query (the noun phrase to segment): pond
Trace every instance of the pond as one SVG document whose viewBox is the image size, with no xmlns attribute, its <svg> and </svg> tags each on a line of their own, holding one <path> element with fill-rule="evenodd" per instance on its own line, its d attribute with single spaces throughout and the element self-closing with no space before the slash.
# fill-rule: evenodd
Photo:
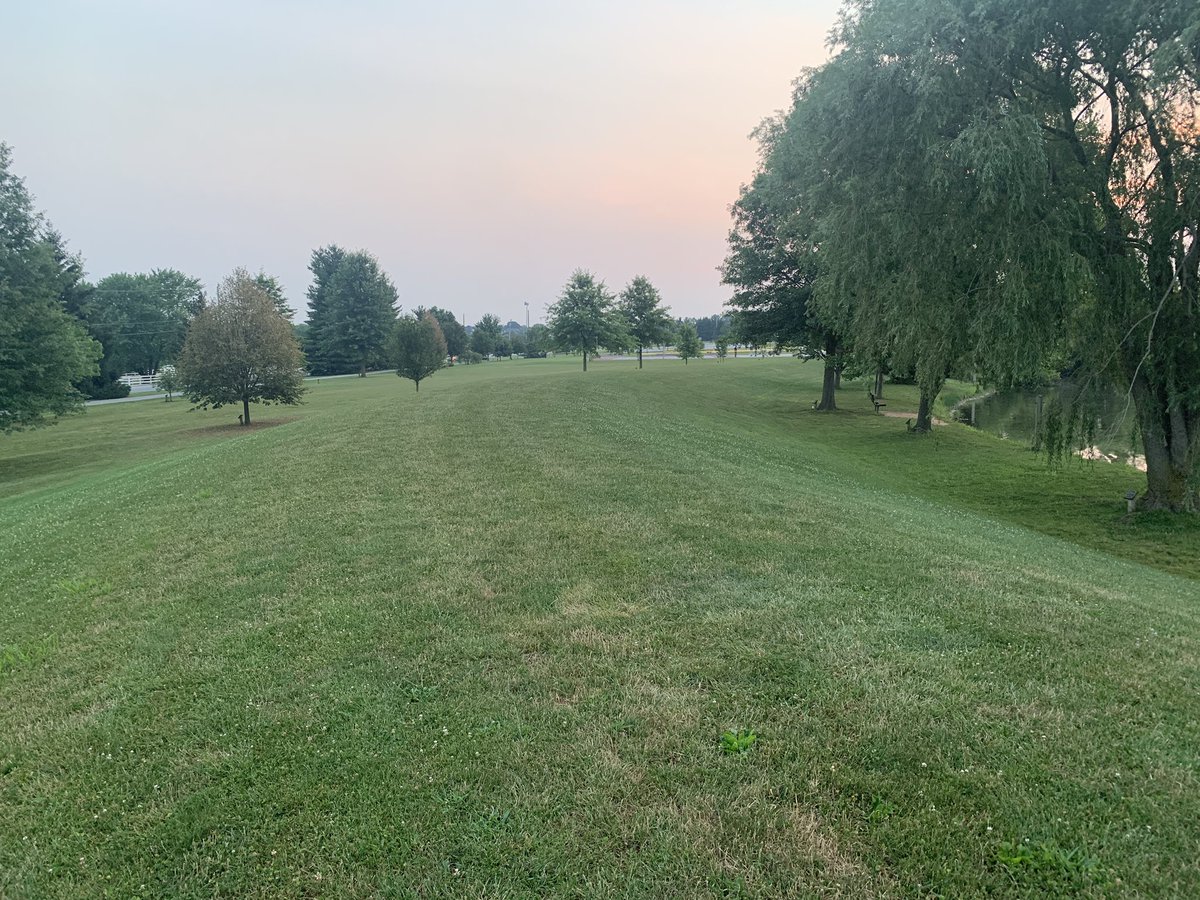
<svg viewBox="0 0 1200 900">
<path fill-rule="evenodd" d="M 1079 396 L 1081 384 L 1064 379 L 1037 391 L 1026 390 L 997 392 L 963 400 L 956 409 L 960 420 L 993 434 L 1031 445 L 1040 420 L 1043 424 L 1056 399 L 1065 411 Z M 1134 443 L 1135 415 L 1133 406 L 1124 393 L 1113 389 L 1106 389 L 1096 398 L 1092 410 L 1097 419 L 1095 446 L 1105 454 L 1127 457 Z"/>
</svg>

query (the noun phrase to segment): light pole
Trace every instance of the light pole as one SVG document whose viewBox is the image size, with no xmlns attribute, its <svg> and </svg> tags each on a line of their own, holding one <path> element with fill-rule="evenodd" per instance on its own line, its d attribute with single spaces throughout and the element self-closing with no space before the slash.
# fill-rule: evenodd
<svg viewBox="0 0 1200 900">
<path fill-rule="evenodd" d="M 526 328 L 528 332 L 530 325 L 529 301 L 524 301 L 524 304 L 526 313 Z"/>
</svg>

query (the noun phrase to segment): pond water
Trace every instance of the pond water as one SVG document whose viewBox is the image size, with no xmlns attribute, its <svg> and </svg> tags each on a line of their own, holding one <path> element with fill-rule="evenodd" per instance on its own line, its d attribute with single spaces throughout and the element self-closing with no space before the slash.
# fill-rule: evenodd
<svg viewBox="0 0 1200 900">
<path fill-rule="evenodd" d="M 962 421 L 973 424 L 982 430 L 1031 445 L 1039 422 L 1039 395 L 1042 399 L 1040 419 L 1043 423 L 1055 399 L 1066 409 L 1075 401 L 1080 391 L 1080 384 L 1067 380 L 1061 380 L 1039 391 L 1007 391 L 985 395 L 976 400 L 966 399 L 959 405 L 959 415 Z M 1105 453 L 1126 456 L 1130 452 L 1135 420 L 1134 408 L 1124 393 L 1110 389 L 1101 392 L 1094 405 L 1094 413 L 1098 421 L 1096 445 Z M 972 422 L 972 405 L 975 413 Z"/>
</svg>

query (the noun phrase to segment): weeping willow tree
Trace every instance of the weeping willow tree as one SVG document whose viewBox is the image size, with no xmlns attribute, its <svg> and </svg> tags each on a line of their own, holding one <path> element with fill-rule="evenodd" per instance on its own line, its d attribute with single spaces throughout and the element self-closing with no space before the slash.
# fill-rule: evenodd
<svg viewBox="0 0 1200 900">
<path fill-rule="evenodd" d="M 968 366 L 999 387 L 1036 377 L 1049 359 L 1071 355 L 1094 380 L 1108 379 L 1125 389 L 1145 449 L 1148 482 L 1139 502 L 1144 509 L 1196 510 L 1200 453 L 1200 5 L 1167 0 L 849 0 L 833 39 L 835 57 L 799 80 L 792 108 L 773 131 L 762 171 L 734 209 L 742 234 L 733 255 L 760 239 L 783 261 L 806 259 L 804 289 L 787 296 L 787 284 L 762 280 L 768 310 L 804 310 L 804 320 L 835 324 L 859 352 L 914 370 L 921 395 L 916 430 L 928 429 L 934 400 L 953 368 Z"/>
<path fill-rule="evenodd" d="M 1066 0 L 1049 5 L 1029 0 L 864 0 L 851 6 L 842 31 L 848 54 L 880 69 L 906 70 L 897 102 L 912 97 L 902 128 L 882 127 L 893 148 L 877 157 L 876 187 L 897 186 L 880 212 L 891 214 L 880 223 L 891 244 L 926 248 L 925 261 L 966 259 L 971 293 L 959 294 L 971 326 L 970 353 L 1000 381 L 1011 379 L 1043 353 L 1049 340 L 1065 341 L 1094 378 L 1108 378 L 1124 389 L 1135 412 L 1147 463 L 1147 484 L 1138 502 L 1143 509 L 1196 510 L 1200 420 L 1200 6 L 1167 0 Z M 872 193 L 855 190 L 859 202 Z"/>
<path fill-rule="evenodd" d="M 1004 38 L 977 41 L 968 20 L 937 33 L 948 47 L 931 52 L 930 37 L 909 5 L 865 4 L 850 7 L 836 38 L 842 48 L 831 62 L 799 78 L 789 113 L 765 124 L 757 133 L 763 148 L 760 170 L 733 207 L 735 224 L 723 275 L 738 289 L 732 302 L 746 326 L 788 343 L 802 342 L 824 351 L 828 372 L 820 408 L 833 408 L 833 372 L 850 345 L 864 369 L 883 364 L 915 373 L 921 396 L 914 430 L 929 430 L 934 400 L 954 367 L 966 365 L 1002 384 L 1032 377 L 1057 335 L 1054 325 L 1085 284 L 1079 257 L 1063 226 L 1073 206 L 1055 190 L 1038 118 L 1011 103 L 989 78 L 1010 46 Z"/>
<path fill-rule="evenodd" d="M 1028 22 L 1039 40 L 1036 52 L 1009 76 L 1014 100 L 1039 110 L 1046 153 L 1054 159 L 1060 184 L 1082 198 L 1074 234 L 1094 281 L 1088 301 L 1075 307 L 1067 324 L 1075 347 L 1095 376 L 1106 376 L 1125 390 L 1134 409 L 1147 463 L 1147 485 L 1139 500 L 1141 508 L 1196 511 L 1200 448 L 1200 5 L 1162 0 L 1065 0 L 1042 9 L 1029 4 Z"/>
<path fill-rule="evenodd" d="M 842 33 L 848 51 L 880 69 L 906 71 L 892 100 L 906 113 L 902 128 L 883 127 L 893 146 L 878 157 L 876 186 L 898 185 L 879 211 L 888 242 L 928 248 L 925 261 L 951 262 L 947 274 L 967 259 L 964 287 L 979 294 L 961 294 L 972 333 L 966 345 L 975 364 L 1003 384 L 1037 362 L 1051 341 L 1062 342 L 1092 381 L 1104 379 L 1125 390 L 1146 454 L 1147 480 L 1140 507 L 1195 512 L 1200 454 L 1200 5 L 1169 0 L 1064 0 L 1050 4 L 1020 0 L 862 0 L 851 5 Z"/>
<path fill-rule="evenodd" d="M 819 100 L 819 112 L 805 115 L 807 152 L 822 163 L 822 176 L 812 195 L 818 221 L 822 263 L 815 287 L 818 315 L 847 322 L 855 347 L 878 356 L 887 353 L 897 368 L 913 371 L 921 393 L 915 431 L 929 430 L 934 400 L 955 367 L 967 366 L 1001 384 L 1030 378 L 1058 337 L 1054 326 L 1086 285 L 1079 256 L 1063 226 L 1073 207 L 1053 186 L 1054 174 L 1044 149 L 1038 116 L 1011 101 L 992 76 L 1014 51 L 1011 35 L 998 33 L 999 24 L 948 15 L 948 4 L 929 3 L 939 14 L 936 29 L 908 3 L 885 2 L 851 4 L 837 36 L 842 51 L 812 78 L 819 85 L 804 100 Z"/>
</svg>

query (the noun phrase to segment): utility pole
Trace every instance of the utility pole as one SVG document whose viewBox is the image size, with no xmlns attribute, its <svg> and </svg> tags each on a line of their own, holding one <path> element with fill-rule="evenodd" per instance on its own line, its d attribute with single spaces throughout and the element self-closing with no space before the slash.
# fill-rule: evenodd
<svg viewBox="0 0 1200 900">
<path fill-rule="evenodd" d="M 526 326 L 527 332 L 530 328 L 530 323 L 529 302 L 524 300 L 524 304 L 526 313 Z"/>
</svg>

